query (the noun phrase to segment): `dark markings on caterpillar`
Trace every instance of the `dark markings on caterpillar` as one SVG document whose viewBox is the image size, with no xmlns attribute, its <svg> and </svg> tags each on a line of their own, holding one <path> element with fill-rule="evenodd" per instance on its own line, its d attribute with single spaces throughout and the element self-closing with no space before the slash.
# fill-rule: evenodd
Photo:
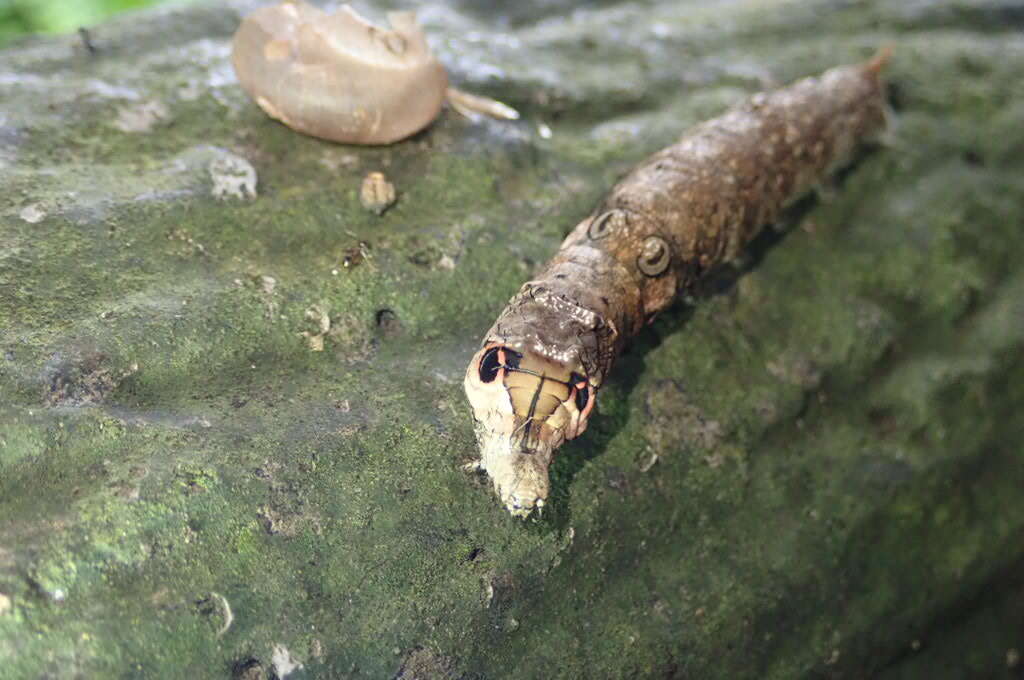
<svg viewBox="0 0 1024 680">
<path fill-rule="evenodd" d="M 465 389 L 472 407 L 481 457 L 475 465 L 487 471 L 502 502 L 513 515 L 524 516 L 543 505 L 548 495 L 548 468 L 557 447 L 584 432 L 596 397 L 625 344 L 678 295 L 693 291 L 706 272 L 735 258 L 765 225 L 777 219 L 781 211 L 850 159 L 859 144 L 884 128 L 887 106 L 879 73 L 889 56 L 885 50 L 864 64 L 836 68 L 769 93 L 756 94 L 741 106 L 692 128 L 675 144 L 649 157 L 615 185 L 594 211 L 569 234 L 554 257 L 536 278 L 525 283 L 498 317 L 466 372 Z M 493 349 L 501 356 L 518 356 L 518 363 L 495 367 Z"/>
</svg>

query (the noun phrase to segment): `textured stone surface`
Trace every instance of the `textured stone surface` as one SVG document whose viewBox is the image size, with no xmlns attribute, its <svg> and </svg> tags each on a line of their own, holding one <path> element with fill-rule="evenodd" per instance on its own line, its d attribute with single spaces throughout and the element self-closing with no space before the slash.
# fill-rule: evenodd
<svg viewBox="0 0 1024 680">
<path fill-rule="evenodd" d="M 238 90 L 227 58 L 229 37 L 249 3 L 149 12 L 96 28 L 94 57 L 68 37 L 22 41 L 0 52 L 0 659 L 4 678 L 136 677 L 529 678 L 542 677 L 835 678 L 1002 676 L 1022 649 L 1018 570 L 1024 557 L 1024 226 L 1024 12 L 1007 0 L 883 2 L 602 2 L 573 11 L 571 2 L 524 2 L 496 15 L 488 2 L 425 6 L 420 14 L 456 84 L 501 98 L 524 112 L 519 123 L 469 122 L 449 113 L 412 140 L 387 148 L 349 148 L 302 137 L 269 119 Z M 791 212 L 786 235 L 760 243 L 742 277 L 724 275 L 697 304 L 665 314 L 620 363 L 586 436 L 565 447 L 555 467 L 551 512 L 526 524 L 507 517 L 485 483 L 460 470 L 474 444 L 460 377 L 476 343 L 509 296 L 629 165 L 755 90 L 862 58 L 891 41 L 896 125 L 886 146 L 867 155 L 831 190 Z M 359 205 L 361 178 L 379 169 L 396 185 L 398 202 L 379 218 Z M 956 648 L 972 650 L 962 666 L 945 661 Z"/>
</svg>

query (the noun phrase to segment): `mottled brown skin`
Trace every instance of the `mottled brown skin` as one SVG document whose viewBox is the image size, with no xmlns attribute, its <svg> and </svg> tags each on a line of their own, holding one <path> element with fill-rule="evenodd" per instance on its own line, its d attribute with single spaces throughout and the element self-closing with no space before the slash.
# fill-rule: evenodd
<svg viewBox="0 0 1024 680">
<path fill-rule="evenodd" d="M 651 156 L 616 185 L 598 207 L 570 233 L 550 263 L 513 298 L 484 338 L 484 347 L 499 346 L 522 355 L 524 361 L 545 361 L 556 367 L 544 375 L 581 375 L 592 392 L 600 388 L 626 342 L 679 294 L 690 290 L 709 270 L 736 257 L 763 226 L 777 219 L 784 206 L 801 196 L 848 159 L 861 141 L 884 128 L 887 108 L 879 72 L 888 55 L 882 53 L 866 64 L 836 68 L 773 92 L 755 95 L 744 105 L 690 129 L 678 143 Z M 507 450 L 516 460 L 513 478 L 493 481 L 511 511 L 524 515 L 546 496 L 546 488 L 509 490 L 523 486 L 523 468 L 549 461 L 553 452 L 541 450 L 546 442 L 556 447 L 585 430 L 587 417 L 579 417 L 572 428 L 552 426 L 537 446 L 521 440 Z M 498 449 L 493 439 L 515 439 L 524 427 L 524 396 L 511 395 L 512 419 L 495 417 L 501 410 L 483 397 L 478 371 L 483 349 L 467 370 L 466 389 L 473 407 L 482 451 Z M 539 412 L 533 408 L 528 425 L 536 433 L 558 409 Z M 545 393 L 549 378 L 535 376 L 535 393 Z M 517 393 L 538 401 L 525 386 L 519 384 Z M 563 403 L 572 422 L 574 404 Z M 485 454 L 482 465 L 492 469 Z M 486 397 L 494 402 L 493 387 Z M 509 501 L 515 495 L 518 508 Z"/>
</svg>

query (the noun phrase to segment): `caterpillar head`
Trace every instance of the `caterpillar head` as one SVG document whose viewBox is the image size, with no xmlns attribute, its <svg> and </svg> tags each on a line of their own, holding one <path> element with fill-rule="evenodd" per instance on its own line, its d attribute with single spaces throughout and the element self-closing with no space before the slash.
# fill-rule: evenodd
<svg viewBox="0 0 1024 680">
<path fill-rule="evenodd" d="M 474 357 L 467 370 L 464 387 L 473 410 L 477 438 L 481 454 L 480 465 L 487 471 L 502 502 L 513 515 L 524 517 L 543 506 L 549 491 L 548 471 L 554 452 L 565 440 L 574 438 L 584 431 L 594 404 L 595 390 L 586 377 L 550 359 L 526 352 L 520 352 L 499 343 L 488 343 Z"/>
</svg>

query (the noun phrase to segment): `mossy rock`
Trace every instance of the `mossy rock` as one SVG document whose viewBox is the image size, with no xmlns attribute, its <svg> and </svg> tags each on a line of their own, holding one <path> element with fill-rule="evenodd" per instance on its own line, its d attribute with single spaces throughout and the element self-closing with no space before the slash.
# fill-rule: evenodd
<svg viewBox="0 0 1024 680">
<path fill-rule="evenodd" d="M 0 666 L 3 677 L 720 678 L 1000 677 L 1024 643 L 1021 619 L 996 603 L 1017 597 L 1024 546 L 1024 125 L 1024 14 L 1006 0 L 835 3 L 830 1 L 525 3 L 503 15 L 474 0 L 424 10 L 427 31 L 458 85 L 506 100 L 525 114 L 519 122 L 467 121 L 450 112 L 412 139 L 386 148 L 351 148 L 304 137 L 267 118 L 237 87 L 228 59 L 228 40 L 251 1 L 149 11 L 93 28 L 94 53 L 71 37 L 22 40 L 0 52 L 0 567 Z M 587 435 L 565 446 L 555 466 L 550 512 L 526 522 L 508 517 L 484 482 L 459 468 L 474 455 L 474 439 L 460 377 L 482 334 L 509 297 L 625 170 L 693 124 L 769 86 L 865 57 L 891 43 L 894 125 L 885 145 L 866 154 L 827 192 L 790 212 L 780 236 L 760 242 L 745 268 L 659 319 L 619 363 Z M 379 169 L 397 186 L 398 202 L 380 217 L 359 205 L 360 180 Z M 253 167 L 257 194 L 215 197 L 217 167 Z M 949 649 L 972 650 L 959 667 Z"/>
</svg>

